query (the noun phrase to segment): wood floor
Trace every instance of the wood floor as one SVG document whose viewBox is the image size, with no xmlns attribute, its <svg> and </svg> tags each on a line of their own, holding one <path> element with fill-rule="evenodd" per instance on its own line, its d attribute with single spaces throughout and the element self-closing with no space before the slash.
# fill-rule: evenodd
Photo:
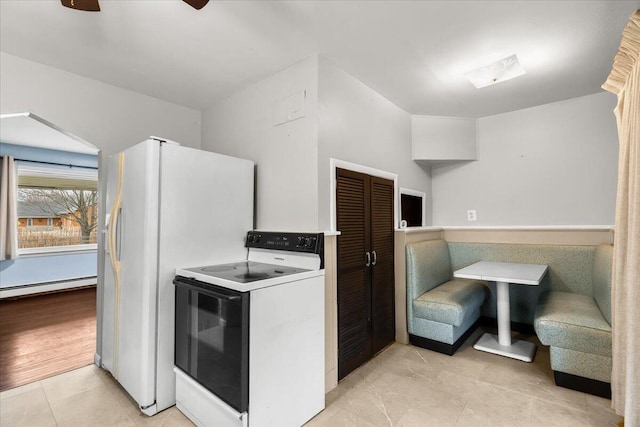
<svg viewBox="0 0 640 427">
<path fill-rule="evenodd" d="M 96 288 L 92 287 L 64 292 L 0 301 L 0 392 L 9 389 L 46 378 L 91 364 L 95 353 L 96 333 Z"/>
</svg>

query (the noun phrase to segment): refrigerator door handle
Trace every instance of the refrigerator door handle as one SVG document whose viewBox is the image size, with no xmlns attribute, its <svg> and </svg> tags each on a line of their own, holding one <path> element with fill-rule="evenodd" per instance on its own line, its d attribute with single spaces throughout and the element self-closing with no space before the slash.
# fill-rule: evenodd
<svg viewBox="0 0 640 427">
<path fill-rule="evenodd" d="M 115 258 L 119 264 L 121 259 L 122 239 L 122 226 L 123 222 L 121 218 L 123 217 L 122 214 L 123 214 L 122 207 L 118 208 L 118 212 L 115 227 L 116 225 L 116 230 L 115 237 L 116 235 L 115 246 L 116 256 Z"/>
<path fill-rule="evenodd" d="M 121 232 L 120 215 L 122 211 L 121 205 L 122 195 L 122 184 L 124 160 L 124 153 L 120 153 L 118 159 L 118 183 L 112 209 L 109 220 L 109 250 L 111 263 L 116 279 L 116 287 L 119 288 L 120 264 L 120 256 Z"/>
</svg>

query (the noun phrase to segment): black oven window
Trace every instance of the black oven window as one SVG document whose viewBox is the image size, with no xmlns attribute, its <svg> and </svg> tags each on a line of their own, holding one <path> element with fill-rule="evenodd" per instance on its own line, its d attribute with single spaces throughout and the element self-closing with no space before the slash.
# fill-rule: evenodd
<svg viewBox="0 0 640 427">
<path fill-rule="evenodd" d="M 422 222 L 423 213 L 422 211 L 423 201 L 422 197 L 405 194 L 401 194 L 401 219 L 406 221 L 408 227 L 418 227 L 423 225 Z"/>
<path fill-rule="evenodd" d="M 248 396 L 248 299 L 237 296 L 210 294 L 191 286 L 186 286 L 176 283 L 176 339 L 175 360 L 176 366 L 189 375 L 199 383 L 240 412 L 246 411 Z"/>
</svg>

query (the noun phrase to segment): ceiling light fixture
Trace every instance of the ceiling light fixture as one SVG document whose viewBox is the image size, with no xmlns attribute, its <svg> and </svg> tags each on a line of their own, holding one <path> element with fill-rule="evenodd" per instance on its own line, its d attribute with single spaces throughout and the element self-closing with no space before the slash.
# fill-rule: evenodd
<svg viewBox="0 0 640 427">
<path fill-rule="evenodd" d="M 505 81 L 526 74 L 526 72 L 519 63 L 516 55 L 515 54 L 486 66 L 465 73 L 465 77 L 477 88 L 481 88 Z"/>
<path fill-rule="evenodd" d="M 61 0 L 62 5 L 66 7 L 78 10 L 84 11 L 99 12 L 100 10 L 99 0 Z M 198 10 L 202 9 L 208 2 L 210 0 L 182 0 L 188 4 L 192 7 Z"/>
</svg>

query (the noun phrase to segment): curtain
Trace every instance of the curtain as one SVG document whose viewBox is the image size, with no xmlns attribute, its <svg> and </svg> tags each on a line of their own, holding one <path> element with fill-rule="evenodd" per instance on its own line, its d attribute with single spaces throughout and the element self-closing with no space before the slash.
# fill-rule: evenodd
<svg viewBox="0 0 640 427">
<path fill-rule="evenodd" d="M 17 258 L 18 252 L 17 225 L 18 221 L 17 214 L 17 175 L 14 158 L 7 156 L 3 156 L 0 170 L 0 260 L 13 259 Z"/>
<path fill-rule="evenodd" d="M 615 111 L 618 126 L 619 146 L 619 163 L 616 207 L 612 291 L 612 330 L 613 350 L 612 391 L 612 406 L 618 414 L 624 416 L 624 425 L 628 427 L 640 427 L 640 332 L 640 311 L 637 307 L 640 303 L 640 41 L 640 9 L 631 16 L 629 23 L 623 32 L 620 48 L 615 58 L 612 71 L 603 88 L 617 95 L 618 101 Z"/>
</svg>

